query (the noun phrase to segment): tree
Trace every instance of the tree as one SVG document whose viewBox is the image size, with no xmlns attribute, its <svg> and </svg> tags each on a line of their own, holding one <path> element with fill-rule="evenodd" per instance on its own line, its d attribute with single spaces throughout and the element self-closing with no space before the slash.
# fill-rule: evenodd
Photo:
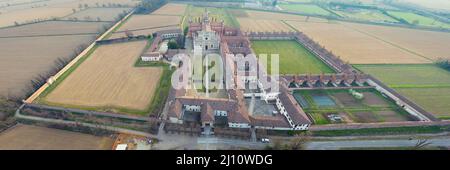
<svg viewBox="0 0 450 170">
<path fill-rule="evenodd" d="M 132 32 L 128 30 L 125 30 L 125 33 L 126 37 L 131 38 L 134 36 Z"/>
<path fill-rule="evenodd" d="M 178 49 L 179 47 L 178 43 L 174 40 L 170 40 L 168 43 L 168 48 L 171 49 Z"/>
<path fill-rule="evenodd" d="M 414 147 L 415 150 L 423 149 L 425 147 L 431 144 L 432 143 L 427 140 L 429 139 L 419 139 L 416 143 Z"/>
<path fill-rule="evenodd" d="M 413 20 L 412 24 L 414 25 L 418 25 L 420 23 L 419 20 Z"/>
</svg>

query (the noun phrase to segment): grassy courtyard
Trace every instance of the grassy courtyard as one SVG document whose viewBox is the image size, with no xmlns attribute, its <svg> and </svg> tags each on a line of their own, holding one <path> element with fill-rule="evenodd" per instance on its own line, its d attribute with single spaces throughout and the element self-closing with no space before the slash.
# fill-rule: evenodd
<svg viewBox="0 0 450 170">
<path fill-rule="evenodd" d="M 426 65 L 355 65 L 356 68 L 366 73 L 368 73 L 376 77 L 400 93 L 436 116 L 442 119 L 450 119 L 450 97 L 450 72 L 431 64 Z"/>
<path fill-rule="evenodd" d="M 279 70 L 280 74 L 306 74 L 310 73 L 312 74 L 329 73 L 333 73 L 334 71 L 321 61 L 317 58 L 310 52 L 300 44 L 294 41 L 288 41 L 266 40 L 260 41 L 252 41 L 252 46 L 255 51 L 257 55 L 263 54 L 267 54 L 269 62 L 271 58 L 270 54 L 279 54 Z M 270 68 L 272 63 L 268 62 L 268 72 L 271 73 Z"/>
</svg>

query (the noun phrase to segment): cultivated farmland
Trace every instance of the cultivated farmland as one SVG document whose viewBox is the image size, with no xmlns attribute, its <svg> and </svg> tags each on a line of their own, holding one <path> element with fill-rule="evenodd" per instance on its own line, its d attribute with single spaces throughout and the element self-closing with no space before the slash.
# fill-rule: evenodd
<svg viewBox="0 0 450 170">
<path fill-rule="evenodd" d="M 356 11 L 333 11 L 336 13 L 345 18 L 355 19 L 359 20 L 363 20 L 379 22 L 398 22 L 398 21 L 376 10 L 358 10 Z"/>
<path fill-rule="evenodd" d="M 241 30 L 245 32 L 274 32 L 274 31 L 278 32 L 282 31 L 287 32 L 294 31 L 287 25 L 281 21 L 273 20 L 261 20 L 246 18 L 236 18 L 239 22 Z"/>
<path fill-rule="evenodd" d="M 252 46 L 254 50 L 257 55 L 262 54 L 268 54 L 268 62 L 271 58 L 270 54 L 279 54 L 279 63 L 280 61 L 279 70 L 280 74 L 305 74 L 310 73 L 314 74 L 327 73 L 332 73 L 333 71 L 326 65 L 318 59 L 311 53 L 305 48 L 298 43 L 294 41 L 252 41 Z M 270 68 L 271 64 L 269 61 L 268 68 Z"/>
<path fill-rule="evenodd" d="M 431 64 L 429 65 L 355 65 L 355 67 L 366 73 L 370 74 L 376 77 L 388 85 L 392 87 L 429 87 L 450 86 L 450 72 Z"/>
<path fill-rule="evenodd" d="M 146 110 L 149 106 L 162 73 L 162 68 L 158 67 L 152 67 L 146 68 L 133 66 L 136 60 L 139 56 L 146 45 L 146 41 L 139 41 L 135 42 L 117 44 L 100 46 L 72 73 L 44 98 L 44 102 L 51 105 L 64 106 L 68 106 L 78 108 L 117 112 L 123 113 L 129 111 L 133 113 Z"/>
<path fill-rule="evenodd" d="M 426 110 L 434 114 L 439 118 L 450 119 L 450 105 L 448 104 L 450 101 L 450 72 L 449 72 L 434 65 L 357 65 L 356 68 L 373 75 L 391 87 L 417 104 L 421 106 Z"/>
<path fill-rule="evenodd" d="M 371 36 L 348 27 L 339 23 L 323 23 L 301 22 L 287 21 L 288 24 L 301 31 L 333 53 L 340 57 L 343 61 L 352 63 L 353 64 L 380 64 L 405 63 L 409 64 L 418 63 L 430 63 L 430 60 L 417 55 L 409 51 L 400 48 Z"/>
<path fill-rule="evenodd" d="M 26 125 L 18 125 L 0 134 L 0 150 L 69 150 L 111 150 L 114 140 L 110 138 L 106 137 L 100 137 L 79 133 L 36 126 Z"/>
<path fill-rule="evenodd" d="M 331 15 L 331 13 L 327 11 L 316 5 L 304 4 L 281 4 L 280 7 L 284 10 L 292 12 L 297 12 L 309 14 L 324 15 Z"/>
<path fill-rule="evenodd" d="M 230 26 L 239 27 L 239 24 L 231 13 L 228 12 L 228 9 L 223 8 L 219 8 L 207 7 L 206 8 L 189 5 L 186 10 L 186 19 L 197 20 L 198 20 L 203 17 L 205 10 L 206 9 L 209 13 L 210 20 L 223 21 L 224 21 L 224 24 Z"/>
<path fill-rule="evenodd" d="M 439 58 L 445 58 L 450 59 L 450 48 L 448 48 L 448 44 L 450 44 L 450 34 L 441 32 L 426 31 L 413 29 L 379 26 L 372 25 L 356 24 L 344 23 L 345 25 L 357 30 L 365 33 L 376 38 L 394 45 L 398 47 L 416 54 L 430 59 L 431 60 L 435 60 Z"/>
<path fill-rule="evenodd" d="M 133 15 L 132 17 L 113 34 L 111 38 L 116 38 L 125 36 L 124 32 L 127 30 L 131 31 L 134 35 L 148 35 L 153 33 L 158 30 L 172 28 L 180 28 L 179 26 L 181 17 L 180 16 L 176 16 L 154 15 Z"/>
<path fill-rule="evenodd" d="M 436 27 L 441 28 L 450 28 L 450 24 L 447 24 L 436 20 L 432 18 L 427 17 L 413 13 L 409 12 L 391 11 L 388 12 L 388 13 L 398 18 L 400 18 L 406 21 L 410 24 L 422 26 Z"/>
<path fill-rule="evenodd" d="M 42 20 L 49 19 L 66 16 L 72 13 L 72 10 L 69 8 L 51 8 L 51 9 L 44 7 L 40 8 L 32 8 L 15 11 L 13 11 L 3 14 L 0 15 L 0 27 L 11 26 L 15 25 L 15 23 L 22 24 L 22 23 L 26 23 L 36 21 L 36 19 L 40 19 Z"/>
<path fill-rule="evenodd" d="M 50 0 L 33 3 L 29 3 L 1 8 L 0 21 L 0 27 L 13 26 L 17 24 L 21 24 L 35 22 L 39 20 L 46 20 L 60 18 L 73 14 L 73 10 L 79 11 L 83 9 L 95 7 L 109 7 L 107 8 L 115 7 L 125 7 L 130 8 L 134 6 L 139 1 L 127 0 L 88 0 Z M 98 17 L 90 16 L 96 19 Z M 86 10 L 88 11 L 92 9 Z"/>
<path fill-rule="evenodd" d="M 15 37 L 19 36 L 22 37 L 26 37 L 56 35 L 80 35 L 97 34 L 101 31 L 105 31 L 104 30 L 103 26 L 107 24 L 99 22 L 82 22 L 60 21 L 47 21 L 38 23 L 19 26 L 15 27 L 5 28 L 0 28 L 0 37 Z"/>
<path fill-rule="evenodd" d="M 120 14 L 128 13 L 127 12 L 131 9 L 129 8 L 87 8 L 89 9 L 82 10 L 70 15 L 63 18 L 61 19 L 70 20 L 93 21 L 113 21 L 117 20 Z"/>
<path fill-rule="evenodd" d="M 441 119 L 450 119 L 450 87 L 438 87 L 434 88 L 396 88 L 395 90 L 397 91 L 428 111 L 432 113 L 437 117 Z"/>
<path fill-rule="evenodd" d="M 307 18 L 304 16 L 290 14 L 274 13 L 270 12 L 266 12 L 250 10 L 248 10 L 245 12 L 249 15 L 247 17 L 254 19 L 258 19 L 273 20 L 296 20 L 303 21 Z"/>
<path fill-rule="evenodd" d="M 165 5 L 152 13 L 152 14 L 165 15 L 184 15 L 187 5 L 183 4 L 179 4 L 169 3 Z"/>
</svg>

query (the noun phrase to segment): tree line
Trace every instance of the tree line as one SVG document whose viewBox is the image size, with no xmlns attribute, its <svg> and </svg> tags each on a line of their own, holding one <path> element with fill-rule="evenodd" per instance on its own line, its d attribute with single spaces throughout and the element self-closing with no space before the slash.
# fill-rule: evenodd
<svg viewBox="0 0 450 170">
<path fill-rule="evenodd" d="M 449 59 L 438 59 L 436 62 L 437 65 L 442 68 L 448 71 L 450 71 L 450 63 Z"/>
</svg>

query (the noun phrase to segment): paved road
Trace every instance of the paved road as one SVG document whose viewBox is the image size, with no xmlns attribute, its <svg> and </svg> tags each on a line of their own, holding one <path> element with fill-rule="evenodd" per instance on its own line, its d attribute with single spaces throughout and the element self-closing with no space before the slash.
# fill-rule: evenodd
<svg viewBox="0 0 450 170">
<path fill-rule="evenodd" d="M 306 148 L 309 150 L 335 150 L 343 148 L 369 148 L 398 147 L 412 147 L 416 145 L 417 141 L 418 140 L 401 139 L 403 140 L 397 139 L 393 139 L 391 140 L 361 140 L 339 141 L 320 141 L 312 142 L 308 143 Z M 450 137 L 447 137 L 443 138 L 438 138 L 427 140 L 431 144 L 427 146 L 437 146 L 450 147 Z"/>
</svg>

